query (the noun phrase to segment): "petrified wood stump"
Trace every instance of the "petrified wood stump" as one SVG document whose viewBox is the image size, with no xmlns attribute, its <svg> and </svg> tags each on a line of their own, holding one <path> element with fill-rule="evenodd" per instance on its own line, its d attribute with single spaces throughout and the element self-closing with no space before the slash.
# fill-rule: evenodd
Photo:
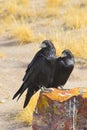
<svg viewBox="0 0 87 130">
<path fill-rule="evenodd" d="M 33 115 L 33 121 L 32 126 L 33 130 L 87 130 L 87 89 L 77 88 L 69 90 L 61 90 L 55 89 L 50 93 L 40 93 L 39 99 L 37 103 L 36 109 Z"/>
</svg>

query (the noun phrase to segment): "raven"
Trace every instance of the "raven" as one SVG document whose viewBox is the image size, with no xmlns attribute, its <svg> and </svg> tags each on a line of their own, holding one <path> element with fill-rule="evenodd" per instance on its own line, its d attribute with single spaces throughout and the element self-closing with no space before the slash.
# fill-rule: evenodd
<svg viewBox="0 0 87 130">
<path fill-rule="evenodd" d="M 23 83 L 17 92 L 14 94 L 13 99 L 17 97 L 17 95 L 19 100 L 20 97 L 27 88 L 27 92 L 25 100 L 24 105 L 23 107 L 25 108 L 33 95 L 35 93 L 43 86 L 45 86 L 47 89 L 49 84 L 50 87 L 50 85 L 53 81 L 53 77 L 54 71 L 55 60 L 53 59 L 56 59 L 56 52 L 55 48 L 53 44 L 50 40 L 46 40 L 42 42 L 41 47 L 42 49 L 36 53 L 36 54 L 31 62 L 28 66 L 24 77 L 23 79 Z"/>
<path fill-rule="evenodd" d="M 75 62 L 74 57 L 71 51 L 67 49 L 63 51 L 61 56 L 57 58 L 56 59 L 55 65 L 54 70 L 55 68 L 53 83 L 52 82 L 51 86 L 48 86 L 54 88 L 61 87 L 62 89 L 62 87 L 67 81 L 74 67 Z"/>
</svg>

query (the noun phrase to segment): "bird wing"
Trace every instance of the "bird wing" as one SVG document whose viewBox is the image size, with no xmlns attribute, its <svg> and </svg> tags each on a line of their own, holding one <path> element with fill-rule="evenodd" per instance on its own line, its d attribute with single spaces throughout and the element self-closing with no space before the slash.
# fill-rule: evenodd
<svg viewBox="0 0 87 130">
<path fill-rule="evenodd" d="M 59 57 L 58 59 L 57 57 L 55 71 L 54 75 L 54 79 L 53 82 L 52 87 L 57 87 L 65 84 L 69 77 L 71 72 L 72 72 L 74 65 L 73 64 L 69 64 L 66 62 L 65 61 L 63 58 Z"/>
<path fill-rule="evenodd" d="M 24 81 L 27 79 L 28 75 L 27 74 L 29 73 L 27 73 L 33 65 L 37 60 L 39 56 L 41 51 L 39 51 L 34 57 L 30 64 L 28 66 L 26 70 L 25 74 L 23 78 L 23 82 Z"/>
<path fill-rule="evenodd" d="M 42 55 L 38 55 L 40 56 L 37 56 L 35 60 L 34 61 L 34 62 L 31 67 L 27 70 L 25 79 L 22 85 L 19 89 L 15 94 L 13 97 L 13 99 L 17 97 L 17 95 L 18 97 L 19 95 L 18 100 L 20 97 L 27 88 L 31 91 L 31 90 L 34 91 L 35 91 L 35 87 L 34 89 L 35 86 L 45 84 L 43 83 L 47 80 L 48 81 L 47 77 L 48 78 L 49 78 L 49 74 L 47 73 L 51 73 L 51 70 L 49 70 L 50 64 L 49 60 L 45 59 L 47 58 Z M 34 93 L 33 91 L 32 93 Z"/>
<path fill-rule="evenodd" d="M 54 59 L 47 59 L 45 56 L 41 55 L 40 55 L 38 59 L 33 65 L 29 71 L 28 77 L 26 78 L 29 78 L 25 80 L 28 80 L 29 83 L 29 80 L 32 82 L 28 88 L 25 100 L 24 105 L 23 107 L 25 108 L 33 95 L 35 93 L 39 90 L 42 85 L 43 87 L 43 85 L 47 87 L 50 82 L 51 84 L 53 77 L 52 79 L 53 75 L 53 71 L 51 70 L 54 70 L 54 64 L 52 64 L 53 60 Z"/>
</svg>

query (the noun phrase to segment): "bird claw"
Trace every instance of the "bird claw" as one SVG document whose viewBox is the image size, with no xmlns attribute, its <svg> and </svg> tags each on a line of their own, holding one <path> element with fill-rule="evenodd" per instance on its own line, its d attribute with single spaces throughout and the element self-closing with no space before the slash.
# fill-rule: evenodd
<svg viewBox="0 0 87 130">
<path fill-rule="evenodd" d="M 69 89 L 64 89 L 63 86 L 58 86 L 59 89 L 64 90 L 71 90 Z"/>
<path fill-rule="evenodd" d="M 64 90 L 63 87 L 64 86 L 58 86 L 59 89 Z"/>
<path fill-rule="evenodd" d="M 51 92 L 53 91 L 53 88 L 49 88 L 43 87 L 41 88 L 41 92 L 46 92 L 44 93 Z"/>
</svg>

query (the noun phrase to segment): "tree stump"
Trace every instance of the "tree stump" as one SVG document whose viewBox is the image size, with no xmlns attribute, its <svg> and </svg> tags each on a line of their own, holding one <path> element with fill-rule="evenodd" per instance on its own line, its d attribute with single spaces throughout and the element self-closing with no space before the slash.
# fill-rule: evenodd
<svg viewBox="0 0 87 130">
<path fill-rule="evenodd" d="M 68 90 L 64 90 L 54 89 L 52 92 L 48 93 L 40 93 L 40 94 L 36 107 L 35 112 L 33 114 L 33 119 L 32 126 L 33 130 L 87 130 L 87 89 L 83 88 L 75 88 L 73 89 Z"/>
</svg>

